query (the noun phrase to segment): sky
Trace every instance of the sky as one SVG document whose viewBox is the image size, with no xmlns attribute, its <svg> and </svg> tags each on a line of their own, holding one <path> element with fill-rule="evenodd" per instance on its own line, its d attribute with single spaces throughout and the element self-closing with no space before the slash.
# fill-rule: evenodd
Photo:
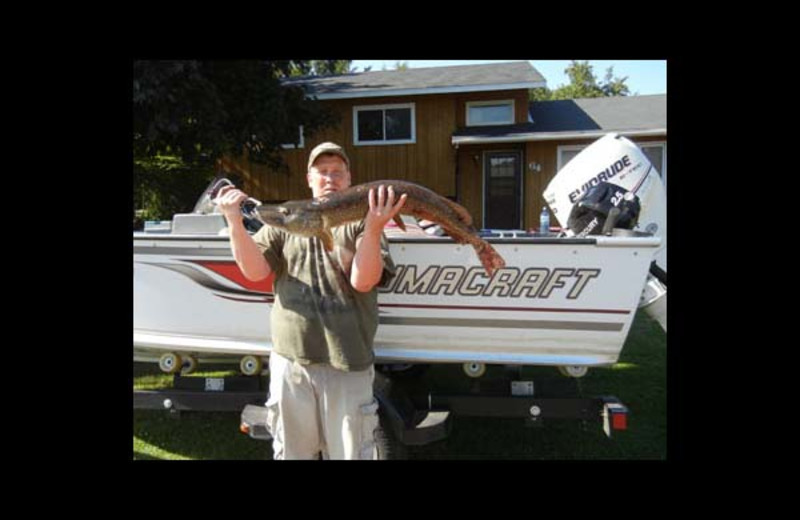
<svg viewBox="0 0 800 520">
<path fill-rule="evenodd" d="M 667 94 L 666 75 L 666 60 L 577 60 L 588 61 L 598 82 L 604 81 L 606 69 L 613 66 L 613 77 L 627 77 L 626 83 L 631 95 Z M 403 62 L 408 64 L 409 68 L 423 68 L 428 67 L 498 63 L 521 60 L 355 60 L 350 64 L 360 72 L 371 65 L 373 71 L 388 70 L 394 69 L 397 62 Z M 570 82 L 564 71 L 572 60 L 528 60 L 535 69 L 546 79 L 548 88 L 553 90 Z"/>
</svg>

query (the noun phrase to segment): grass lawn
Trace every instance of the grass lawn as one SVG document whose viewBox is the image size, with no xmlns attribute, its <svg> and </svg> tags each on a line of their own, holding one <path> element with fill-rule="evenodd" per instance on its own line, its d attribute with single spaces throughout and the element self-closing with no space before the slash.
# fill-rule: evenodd
<svg viewBox="0 0 800 520">
<path fill-rule="evenodd" d="M 526 427 L 522 420 L 454 417 L 452 432 L 447 439 L 429 445 L 408 448 L 409 459 L 446 460 L 520 460 L 567 459 L 590 460 L 664 460 L 667 455 L 667 354 L 666 335 L 655 321 L 640 311 L 636 317 L 618 363 L 611 367 L 591 369 L 580 382 L 584 396 L 615 395 L 629 408 L 628 428 L 608 439 L 598 424 L 584 424 L 578 421 L 550 421 L 539 427 Z M 271 460 L 270 442 L 254 440 L 239 432 L 239 414 L 226 412 L 185 412 L 176 418 L 161 410 L 133 410 L 133 459 L 182 459 Z M 424 376 L 434 388 L 460 388 L 473 383 L 461 371 L 460 366 L 435 365 Z M 169 386 L 171 378 L 160 373 L 155 365 L 134 364 L 134 388 L 147 389 Z M 554 367 L 524 367 L 522 377 L 537 380 L 557 373 Z M 205 376 L 235 375 L 234 371 L 197 372 Z M 488 377 L 503 367 L 490 367 Z"/>
</svg>

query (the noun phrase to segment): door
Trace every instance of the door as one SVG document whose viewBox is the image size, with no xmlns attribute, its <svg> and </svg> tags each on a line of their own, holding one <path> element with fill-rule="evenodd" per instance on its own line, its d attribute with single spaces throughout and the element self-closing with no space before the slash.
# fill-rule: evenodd
<svg viewBox="0 0 800 520">
<path fill-rule="evenodd" d="M 484 167 L 484 220 L 483 227 L 491 229 L 521 229 L 521 200 L 522 196 L 521 181 L 521 152 L 486 152 Z"/>
</svg>

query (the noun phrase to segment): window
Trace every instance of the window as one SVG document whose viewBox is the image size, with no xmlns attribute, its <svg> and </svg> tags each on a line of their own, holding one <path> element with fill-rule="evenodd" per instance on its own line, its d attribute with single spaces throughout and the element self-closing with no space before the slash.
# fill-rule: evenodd
<svg viewBox="0 0 800 520">
<path fill-rule="evenodd" d="M 304 148 L 304 136 L 303 127 L 301 124 L 299 127 L 299 139 L 296 145 L 293 143 L 287 143 L 281 145 L 283 149 L 297 149 Z"/>
<path fill-rule="evenodd" d="M 667 169 L 666 146 L 666 142 L 642 142 L 634 144 L 640 147 L 643 152 L 655 169 L 659 172 L 665 187 L 667 183 Z M 567 145 L 558 147 L 557 170 L 559 171 L 573 158 L 588 145 Z"/>
<path fill-rule="evenodd" d="M 514 123 L 514 100 L 496 100 L 492 101 L 468 102 L 466 105 L 466 122 L 467 126 L 497 125 L 510 124 Z"/>
<path fill-rule="evenodd" d="M 580 153 L 587 145 L 578 146 L 574 145 L 568 145 L 564 146 L 558 146 L 557 171 L 559 171 L 566 166 L 567 163 Z"/>
<path fill-rule="evenodd" d="M 408 144 L 416 142 L 415 121 L 415 103 L 392 105 L 359 106 L 353 107 L 354 145 Z"/>
<path fill-rule="evenodd" d="M 651 163 L 658 171 L 666 189 L 667 181 L 667 177 L 666 173 L 667 169 L 666 150 L 666 143 L 660 142 L 639 143 L 640 147 Z"/>
</svg>

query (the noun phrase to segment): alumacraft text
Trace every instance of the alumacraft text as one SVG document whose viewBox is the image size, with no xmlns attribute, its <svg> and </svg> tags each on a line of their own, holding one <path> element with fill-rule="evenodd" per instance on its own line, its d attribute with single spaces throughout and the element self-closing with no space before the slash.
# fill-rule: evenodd
<svg viewBox="0 0 800 520">
<path fill-rule="evenodd" d="M 489 297 L 493 296 L 519 298 L 549 298 L 554 290 L 568 291 L 566 297 L 570 299 L 577 299 L 590 281 L 601 274 L 601 269 L 597 268 L 586 269 L 533 267 L 522 270 L 514 267 L 507 267 L 499 269 L 490 280 L 482 267 L 447 266 L 431 265 L 418 273 L 418 265 L 398 265 L 396 274 L 385 287 L 380 287 L 379 292 L 389 292 L 397 294 L 443 295 L 482 296 Z"/>
</svg>

